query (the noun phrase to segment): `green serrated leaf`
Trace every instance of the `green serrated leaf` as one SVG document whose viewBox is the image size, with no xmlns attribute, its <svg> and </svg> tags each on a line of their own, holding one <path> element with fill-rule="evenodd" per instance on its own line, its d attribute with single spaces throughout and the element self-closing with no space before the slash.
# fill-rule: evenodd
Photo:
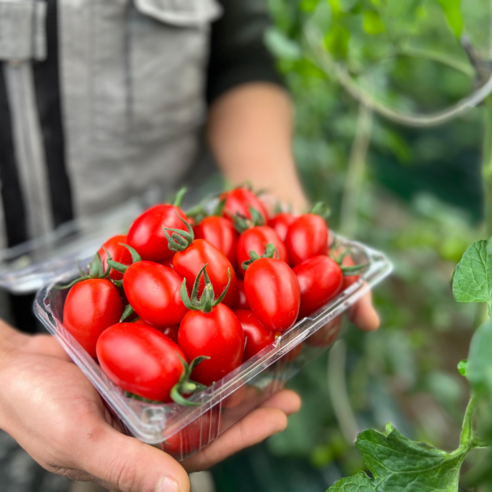
<svg viewBox="0 0 492 492">
<path fill-rule="evenodd" d="M 382 33 L 385 31 L 384 25 L 378 13 L 374 11 L 365 11 L 363 19 L 363 27 L 365 31 L 369 34 L 374 35 Z"/>
<path fill-rule="evenodd" d="M 361 472 L 356 475 L 339 480 L 332 486 L 327 490 L 330 492 L 372 492 L 376 491 L 375 485 L 375 481 L 370 479 L 364 472 Z"/>
<path fill-rule="evenodd" d="M 453 453 L 447 453 L 424 443 L 410 440 L 389 424 L 387 428 L 387 433 L 382 433 L 372 429 L 362 432 L 357 439 L 356 446 L 361 454 L 366 465 L 376 479 L 380 479 L 376 489 L 379 492 L 396 492 L 401 491 L 428 492 L 432 491 L 447 492 L 457 492 L 461 466 L 468 450 L 458 450 Z"/>
<path fill-rule="evenodd" d="M 492 320 L 488 320 L 479 327 L 474 334 L 470 344 L 467 368 L 467 377 L 471 385 L 477 390 L 492 390 Z"/>
<path fill-rule="evenodd" d="M 486 303 L 490 306 L 492 295 L 492 256 L 487 254 L 487 241 L 481 240 L 472 244 L 464 253 L 454 272 L 452 288 L 454 298 L 458 302 L 482 302 Z"/>
</svg>

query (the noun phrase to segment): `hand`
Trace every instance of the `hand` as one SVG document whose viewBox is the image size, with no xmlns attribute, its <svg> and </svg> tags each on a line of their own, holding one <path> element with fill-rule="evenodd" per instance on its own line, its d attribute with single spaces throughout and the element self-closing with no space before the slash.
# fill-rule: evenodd
<svg viewBox="0 0 492 492">
<path fill-rule="evenodd" d="M 43 335 L 28 337 L 9 329 L 11 335 L 2 340 L 0 358 L 0 427 L 13 436 L 30 455 L 47 470 L 71 479 L 95 482 L 110 490 L 120 490 L 126 492 L 188 492 L 190 488 L 187 472 L 203 470 L 241 449 L 259 442 L 287 427 L 287 415 L 300 410 L 300 399 L 296 394 L 287 390 L 279 392 L 224 433 L 208 447 L 180 464 L 169 455 L 134 438 L 123 435 L 118 422 L 113 419 L 92 385 L 53 338 Z M 7 328 L 0 322 L 0 335 Z"/>
<path fill-rule="evenodd" d="M 349 317 L 351 322 L 364 331 L 373 331 L 379 328 L 380 322 L 379 316 L 373 305 L 371 292 L 367 292 L 349 311 Z"/>
</svg>

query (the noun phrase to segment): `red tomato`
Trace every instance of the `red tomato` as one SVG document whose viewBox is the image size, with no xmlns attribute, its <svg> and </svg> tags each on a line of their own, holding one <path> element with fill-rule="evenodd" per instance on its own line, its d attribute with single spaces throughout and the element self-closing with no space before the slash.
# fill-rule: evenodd
<svg viewBox="0 0 492 492">
<path fill-rule="evenodd" d="M 170 268 L 174 268 L 173 265 L 173 257 L 171 257 L 161 262 L 159 262 L 160 264 Z"/>
<path fill-rule="evenodd" d="M 341 269 L 337 262 L 327 256 L 317 256 L 302 262 L 293 269 L 299 282 L 301 295 L 301 304 L 299 314 L 299 318 L 303 318 L 310 315 L 325 305 L 328 301 L 332 299 L 341 291 L 343 279 L 343 274 Z"/>
<path fill-rule="evenodd" d="M 360 275 L 356 274 L 357 275 L 344 275 L 343 280 L 342 290 L 344 290 L 355 283 L 359 280 Z M 343 258 L 342 263 L 342 265 L 348 267 L 357 265 L 354 261 L 351 256 L 347 255 Z"/>
<path fill-rule="evenodd" d="M 174 270 L 186 279 L 188 288 L 190 289 L 204 264 L 208 264 L 206 270 L 213 286 L 216 299 L 220 296 L 228 284 L 229 279 L 228 270 L 230 273 L 231 279 L 229 288 L 223 302 L 228 306 L 233 306 L 236 299 L 236 275 L 233 266 L 226 256 L 208 241 L 201 239 L 196 239 L 183 251 L 176 252 L 173 261 Z M 200 281 L 199 296 L 203 292 L 204 284 L 203 276 Z"/>
<path fill-rule="evenodd" d="M 140 318 L 136 321 L 134 323 L 158 330 L 169 338 L 174 342 L 177 343 L 178 339 L 178 334 L 179 326 L 172 326 L 164 328 L 159 328 L 154 326 Z"/>
<path fill-rule="evenodd" d="M 210 360 L 204 360 L 192 371 L 191 380 L 207 385 L 207 386 L 219 380 L 241 364 L 244 351 L 244 334 L 238 319 L 230 309 L 223 304 L 217 304 L 208 314 L 201 311 L 189 311 L 183 319 L 180 325 L 178 337 L 178 344 L 183 350 L 189 361 L 199 356 L 209 356 Z"/>
<path fill-rule="evenodd" d="M 240 276 L 244 277 L 244 270 L 242 267 L 242 263 L 250 259 L 250 252 L 255 251 L 260 257 L 265 253 L 266 245 L 270 243 L 274 245 L 277 251 L 279 259 L 287 263 L 288 263 L 288 258 L 287 251 L 284 244 L 273 229 L 267 226 L 256 226 L 243 232 L 239 237 L 237 244 L 237 252 L 238 270 Z"/>
<path fill-rule="evenodd" d="M 138 217 L 130 228 L 127 238 L 128 244 L 134 248 L 144 260 L 148 260 L 157 262 L 161 262 L 175 254 L 168 248 L 168 241 L 164 232 L 164 227 L 185 230 L 185 226 L 179 218 L 180 217 L 186 220 L 186 216 L 180 208 L 173 205 L 165 204 L 161 204 L 150 208 Z"/>
<path fill-rule="evenodd" d="M 251 309 L 262 325 L 274 331 L 285 331 L 294 325 L 299 312 L 300 300 L 300 290 L 297 278 L 291 268 L 282 260 L 267 258 L 260 258 L 249 265 L 245 277 L 245 290 L 247 299 Z"/>
<path fill-rule="evenodd" d="M 172 269 L 159 264 L 147 261 L 138 261 L 128 267 L 123 278 L 123 284 L 125 293 L 129 302 L 140 318 L 157 327 L 164 328 L 179 324 L 187 310 L 182 301 L 180 294 L 180 290 L 183 278 Z"/>
<path fill-rule="evenodd" d="M 108 377 L 121 388 L 142 397 L 156 401 L 171 402 L 170 392 L 185 370 L 179 357 L 186 361 L 185 355 L 178 345 L 155 329 L 135 323 L 119 323 L 106 330 L 99 339 L 97 345 L 97 356 L 103 370 Z"/>
<path fill-rule="evenodd" d="M 342 316 L 340 315 L 330 321 L 319 329 L 308 338 L 305 343 L 311 346 L 316 347 L 327 347 L 333 344 L 333 343 L 337 338 L 341 328 L 342 324 Z"/>
<path fill-rule="evenodd" d="M 239 279 L 237 279 L 237 294 L 236 301 L 234 305 L 234 309 L 243 309 L 250 310 L 249 306 L 244 289 L 244 281 Z"/>
<path fill-rule="evenodd" d="M 295 266 L 307 259 L 317 256 L 325 254 L 328 248 L 328 228 L 324 220 L 321 216 L 314 214 L 305 214 L 295 220 L 291 225 L 288 230 L 285 242 L 289 257 L 292 266 Z"/>
<path fill-rule="evenodd" d="M 296 220 L 296 216 L 291 213 L 285 212 L 281 212 L 274 217 L 268 221 L 268 226 L 275 230 L 281 240 L 285 242 L 286 237 L 288 229 L 292 223 Z"/>
<path fill-rule="evenodd" d="M 262 217 L 266 225 L 268 218 L 268 214 L 266 208 L 258 197 L 246 187 L 241 187 L 225 193 L 220 197 L 226 200 L 223 209 L 223 216 L 229 218 L 234 215 L 239 214 L 247 219 L 251 219 L 250 207 L 256 209 Z"/>
<path fill-rule="evenodd" d="M 245 361 L 251 358 L 264 348 L 274 342 L 275 338 L 275 333 L 269 329 L 264 327 L 250 310 L 235 310 L 234 313 L 241 324 L 245 336 L 246 342 L 243 359 Z"/>
<path fill-rule="evenodd" d="M 102 332 L 119 321 L 123 311 L 123 305 L 118 288 L 107 279 L 91 279 L 78 282 L 70 290 L 65 301 L 63 315 L 63 323 L 65 327 L 87 352 L 92 357 L 96 357 L 96 343 Z"/>
<path fill-rule="evenodd" d="M 165 440 L 162 444 L 162 448 L 166 453 L 170 454 L 180 460 L 184 459 L 207 445 L 214 440 L 219 435 L 220 418 L 220 414 L 217 410 L 217 406 L 213 408 L 198 418 L 194 420 L 184 428 Z"/>
<path fill-rule="evenodd" d="M 195 238 L 206 240 L 212 244 L 227 257 L 234 267 L 236 264 L 236 251 L 237 233 L 231 220 L 224 217 L 211 216 L 203 219 L 198 225 L 193 228 L 195 236 Z"/>
<path fill-rule="evenodd" d="M 111 238 L 105 242 L 98 252 L 101 258 L 103 265 L 103 269 L 106 270 L 107 266 L 108 253 L 105 251 L 107 250 L 112 260 L 125 265 L 130 265 L 132 262 L 131 252 L 125 247 L 120 244 L 126 244 L 127 240 L 127 236 L 123 235 L 118 235 Z M 110 274 L 111 279 L 116 280 L 120 280 L 123 278 L 123 274 L 114 269 L 111 269 Z"/>
</svg>

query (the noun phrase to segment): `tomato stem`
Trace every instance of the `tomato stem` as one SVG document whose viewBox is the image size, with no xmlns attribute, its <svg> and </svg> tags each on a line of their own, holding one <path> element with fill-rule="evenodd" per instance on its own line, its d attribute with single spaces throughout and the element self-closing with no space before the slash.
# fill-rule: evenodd
<svg viewBox="0 0 492 492">
<path fill-rule="evenodd" d="M 181 207 L 182 201 L 184 196 L 187 191 L 187 189 L 188 188 L 184 187 L 177 192 L 173 205 L 178 208 Z"/>
<path fill-rule="evenodd" d="M 207 356 L 198 356 L 189 364 L 181 357 L 179 357 L 183 366 L 184 370 L 180 377 L 178 382 L 172 388 L 170 395 L 173 401 L 178 404 L 184 406 L 200 406 L 201 402 L 192 402 L 185 398 L 182 394 L 192 394 L 207 388 L 200 383 L 195 382 L 190 379 L 191 374 L 197 365 L 206 360 L 211 358 Z"/>
<path fill-rule="evenodd" d="M 273 243 L 268 243 L 266 247 L 263 255 L 258 255 L 255 251 L 251 250 L 250 253 L 250 259 L 242 263 L 241 267 L 245 270 L 255 261 L 261 258 L 268 258 L 272 259 L 276 257 L 279 258 L 278 252 Z"/>
<path fill-rule="evenodd" d="M 123 322 L 130 316 L 135 312 L 133 308 L 130 304 L 127 304 L 125 307 L 121 317 L 119 321 L 121 323 Z"/>
<path fill-rule="evenodd" d="M 187 231 L 181 229 L 169 228 L 164 227 L 163 229 L 166 237 L 168 241 L 168 246 L 170 250 L 176 252 L 180 252 L 185 250 L 193 243 L 194 239 L 194 234 L 193 230 L 191 226 L 186 219 L 182 218 L 176 212 L 176 216 L 186 225 Z M 171 236 L 168 231 L 172 232 Z"/>
</svg>

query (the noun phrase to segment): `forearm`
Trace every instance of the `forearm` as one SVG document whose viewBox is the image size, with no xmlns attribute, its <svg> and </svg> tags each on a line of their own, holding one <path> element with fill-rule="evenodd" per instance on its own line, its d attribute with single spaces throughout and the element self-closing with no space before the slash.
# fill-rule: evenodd
<svg viewBox="0 0 492 492">
<path fill-rule="evenodd" d="M 291 149 L 292 129 L 292 107 L 288 94 L 277 85 L 265 83 L 252 83 L 240 86 L 227 92 L 216 100 L 211 107 L 208 128 L 208 135 L 211 148 L 226 179 L 236 185 L 248 181 L 257 189 L 265 189 L 280 200 L 290 204 L 296 209 L 301 210 L 307 206 L 307 201 L 298 178 Z"/>
</svg>

